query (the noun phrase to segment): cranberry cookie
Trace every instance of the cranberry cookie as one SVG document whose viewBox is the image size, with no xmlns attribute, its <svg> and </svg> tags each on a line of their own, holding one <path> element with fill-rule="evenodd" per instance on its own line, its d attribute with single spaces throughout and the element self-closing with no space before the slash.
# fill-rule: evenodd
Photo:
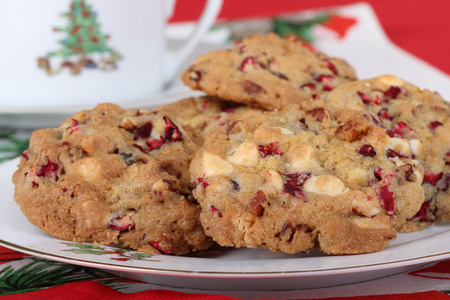
<svg viewBox="0 0 450 300">
<path fill-rule="evenodd" d="M 422 90 L 412 84 L 394 76 L 384 75 L 379 77 L 345 84 L 337 88 L 327 95 L 325 101 L 370 112 L 378 125 L 386 129 L 389 136 L 406 145 L 397 152 L 391 151 L 390 156 L 395 157 L 411 157 L 420 161 L 425 169 L 423 185 L 425 192 L 426 201 L 417 215 L 412 219 L 423 222 L 450 222 L 450 108 L 449 103 L 445 101 L 436 93 L 426 90 Z"/>
<path fill-rule="evenodd" d="M 58 128 L 37 130 L 32 135 L 29 149 L 22 154 L 19 167 L 13 176 L 15 187 L 15 199 L 26 217 L 45 232 L 61 239 L 102 244 L 118 243 L 123 246 L 145 252 L 181 255 L 191 251 L 206 249 L 213 243 L 205 234 L 199 220 L 200 207 L 192 197 L 188 170 L 191 159 L 197 147 L 185 130 L 168 117 L 153 111 L 127 110 L 112 104 L 100 104 L 94 110 L 78 112 L 62 123 Z"/>
<path fill-rule="evenodd" d="M 263 36 L 256 35 L 246 38 L 232 49 L 215 51 L 200 56 L 182 75 L 183 82 L 194 90 L 201 90 L 210 95 L 251 105 L 269 110 L 280 109 L 290 104 L 313 98 L 320 98 L 322 94 L 331 90 L 336 86 L 347 81 L 356 79 L 355 70 L 342 59 L 330 57 L 322 53 L 312 51 L 296 37 L 281 38 L 275 34 L 271 33 Z"/>
<path fill-rule="evenodd" d="M 317 250 L 330 254 L 350 254 L 374 252 L 384 249 L 396 235 L 396 229 L 416 214 L 424 201 L 423 180 L 423 169 L 418 161 L 400 156 L 392 157 L 389 151 L 399 151 L 410 145 L 387 135 L 385 130 L 375 125 L 368 114 L 338 107 L 319 107 L 316 102 L 305 101 L 299 104 L 289 106 L 278 112 L 267 112 L 254 119 L 233 121 L 211 130 L 199 151 L 195 154 L 191 164 L 191 179 L 196 185 L 193 195 L 202 207 L 200 218 L 206 233 L 222 246 L 249 247 L 264 247 L 270 250 L 288 253 Z"/>
</svg>

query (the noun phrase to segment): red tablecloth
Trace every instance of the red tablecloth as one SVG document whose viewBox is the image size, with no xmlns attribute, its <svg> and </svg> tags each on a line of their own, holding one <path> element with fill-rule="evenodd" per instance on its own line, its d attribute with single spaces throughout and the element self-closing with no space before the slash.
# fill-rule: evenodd
<svg viewBox="0 0 450 300">
<path fill-rule="evenodd" d="M 0 246 L 0 294 L 3 299 L 164 299 L 239 299 L 235 297 L 206 293 L 206 294 L 173 292 L 162 289 L 149 288 L 144 284 L 111 275 L 100 270 L 66 265 L 66 273 L 57 278 L 51 276 L 55 266 L 55 262 L 40 260 Z M 403 0 L 397 1 L 387 0 L 367 1 L 371 3 L 378 16 L 381 23 L 389 38 L 397 45 L 450 75 L 450 38 L 447 30 L 450 26 L 450 0 L 422 1 Z M 348 297 L 336 297 L 342 289 L 355 289 L 352 299 L 449 299 L 450 287 L 450 259 L 432 264 L 415 271 L 395 275 L 390 278 L 378 279 L 372 282 L 355 284 L 329 290 L 317 289 L 316 296 L 312 297 L 314 290 L 307 293 L 300 293 L 291 292 L 268 297 L 263 296 L 257 298 L 286 299 L 309 299 L 318 297 L 322 299 L 348 299 Z M 271 16 L 283 13 L 294 12 L 306 9 L 339 5 L 360 2 L 350 0 L 292 1 L 266 0 L 262 1 L 252 0 L 225 0 L 220 17 L 221 21 Z M 206 0 L 178 0 L 171 22 L 196 20 Z M 35 278 L 23 276 L 29 268 L 41 263 L 39 282 Z M 392 279 L 403 283 L 401 288 L 396 289 L 391 286 L 387 289 L 382 284 Z M 354 296 L 360 294 L 361 289 L 366 289 L 365 296 Z M 372 293 L 377 287 L 383 292 Z"/>
</svg>

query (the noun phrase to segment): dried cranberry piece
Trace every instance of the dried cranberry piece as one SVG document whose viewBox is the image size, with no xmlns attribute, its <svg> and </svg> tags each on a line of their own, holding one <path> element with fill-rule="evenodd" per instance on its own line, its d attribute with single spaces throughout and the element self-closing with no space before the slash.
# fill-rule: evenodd
<svg viewBox="0 0 450 300">
<path fill-rule="evenodd" d="M 380 109 L 380 110 L 377 115 L 382 119 L 383 119 L 391 121 L 395 118 L 394 117 L 389 115 L 388 113 L 388 109 L 387 108 L 384 108 Z"/>
<path fill-rule="evenodd" d="M 35 187 L 39 187 L 39 185 L 34 178 L 33 180 L 32 178 L 31 183 L 32 187 L 34 188 Z"/>
<path fill-rule="evenodd" d="M 183 136 L 179 129 L 168 117 L 164 117 L 164 120 L 166 124 L 164 129 L 165 139 L 166 140 L 169 142 L 178 142 L 183 140 Z"/>
<path fill-rule="evenodd" d="M 449 151 L 445 154 L 444 161 L 445 159 L 445 164 L 448 165 L 450 165 L 450 151 Z"/>
<path fill-rule="evenodd" d="M 142 127 L 136 129 L 134 135 L 134 140 L 145 139 L 149 137 L 151 133 L 152 128 L 152 124 L 150 122 L 146 122 Z"/>
<path fill-rule="evenodd" d="M 397 123 L 392 130 L 388 130 L 387 133 L 390 137 L 411 138 L 414 134 L 415 136 L 415 132 L 412 128 L 402 121 L 401 121 Z"/>
<path fill-rule="evenodd" d="M 57 164 L 51 160 L 47 157 L 46 158 L 47 162 L 43 165 L 42 164 L 36 175 L 40 177 L 50 178 L 54 177 L 56 181 L 57 179 L 58 181 L 58 172 L 60 168 L 60 165 Z"/>
<path fill-rule="evenodd" d="M 257 193 L 255 197 L 252 200 L 248 208 L 249 211 L 253 214 L 258 217 L 260 217 L 263 215 L 264 211 L 264 207 L 263 204 L 268 201 L 267 200 L 265 193 L 262 191 L 257 191 Z"/>
<path fill-rule="evenodd" d="M 282 155 L 282 151 L 281 150 L 279 147 L 279 142 L 278 141 L 274 142 L 269 143 L 271 144 L 265 145 L 258 145 L 261 157 L 264 158 L 267 156 L 276 155 Z"/>
<path fill-rule="evenodd" d="M 69 131 L 70 135 L 71 134 L 75 131 L 77 131 L 81 128 L 78 127 L 79 123 L 76 119 L 72 119 L 72 125 L 66 129 Z"/>
<path fill-rule="evenodd" d="M 288 178 L 285 183 L 283 191 L 284 193 L 288 193 L 294 196 L 295 197 L 303 200 L 306 201 L 306 196 L 304 195 L 302 187 L 308 178 L 310 178 L 310 173 L 302 172 L 297 172 L 299 173 L 285 174 L 283 175 Z"/>
<path fill-rule="evenodd" d="M 397 157 L 402 158 L 408 158 L 408 156 L 406 155 L 404 155 L 396 151 L 391 149 L 387 149 L 386 154 L 388 158 L 393 158 Z"/>
<path fill-rule="evenodd" d="M 360 92 L 362 91 L 357 91 L 357 94 L 361 99 L 364 103 L 370 103 L 370 98 L 367 94 Z"/>
<path fill-rule="evenodd" d="M 443 173 L 442 172 L 438 173 L 434 173 L 434 172 L 426 168 L 423 180 L 423 183 L 429 183 L 433 185 L 436 185 L 439 180 L 440 180 L 443 175 Z"/>
<path fill-rule="evenodd" d="M 323 74 L 319 75 L 316 79 L 316 81 L 320 82 L 324 82 L 331 81 L 334 79 L 334 76 L 330 75 L 326 75 Z"/>
<path fill-rule="evenodd" d="M 165 236 L 156 241 L 152 241 L 150 242 L 151 246 L 152 246 L 156 249 L 162 253 L 167 254 L 173 254 L 173 251 L 169 248 L 163 248 L 161 244 L 163 242 L 167 239 L 166 238 Z"/>
<path fill-rule="evenodd" d="M 149 147 L 146 150 L 147 152 L 153 150 L 160 148 L 163 144 L 164 144 L 165 140 L 161 135 L 159 140 L 155 139 L 150 139 L 146 141 L 146 145 Z"/>
<path fill-rule="evenodd" d="M 403 171 L 405 176 L 405 180 L 410 182 L 414 182 L 416 177 L 415 176 L 413 166 L 411 164 L 407 164 L 405 165 L 400 167 L 399 169 Z"/>
<path fill-rule="evenodd" d="M 316 87 L 314 83 L 307 83 L 300 86 L 301 89 L 308 88 L 312 91 L 315 91 L 316 89 Z"/>
<path fill-rule="evenodd" d="M 253 69 L 257 66 L 257 64 L 255 60 L 252 56 L 248 56 L 250 57 L 245 57 L 240 66 L 240 71 L 246 73 Z"/>
<path fill-rule="evenodd" d="M 109 228 L 122 231 L 128 230 L 128 231 L 133 229 L 135 228 L 135 224 L 132 218 L 132 214 L 129 214 L 125 215 L 121 215 L 114 218 L 109 222 L 108 227 Z"/>
<path fill-rule="evenodd" d="M 210 206 L 210 210 L 213 214 L 215 217 L 222 217 L 222 214 L 217 209 L 215 206 Z"/>
<path fill-rule="evenodd" d="M 375 166 L 374 173 L 373 171 L 375 177 L 380 181 L 382 180 L 382 173 L 383 169 L 379 166 L 377 166 L 376 168 Z"/>
<path fill-rule="evenodd" d="M 21 158 L 22 156 L 27 162 L 29 159 L 29 154 L 28 150 L 24 150 L 21 154 Z"/>
<path fill-rule="evenodd" d="M 431 132 L 432 130 L 433 134 L 435 130 L 437 127 L 444 125 L 442 123 L 438 121 L 433 121 L 435 122 L 431 122 L 428 126 Z"/>
<path fill-rule="evenodd" d="M 372 145 L 364 144 L 363 147 L 362 145 L 358 151 L 358 153 L 366 157 L 372 157 L 376 156 L 376 152 Z"/>
<path fill-rule="evenodd" d="M 333 73 L 333 74 L 337 75 L 338 73 L 338 71 L 336 67 L 332 62 L 331 64 L 331 61 L 327 59 L 324 59 L 325 63 L 326 63 L 326 67 L 332 71 Z"/>
<path fill-rule="evenodd" d="M 321 82 L 323 85 L 323 89 L 326 91 L 330 91 L 334 88 L 331 84 L 332 80 L 333 82 L 334 77 L 330 75 L 322 75 L 324 74 L 320 75 L 316 78 L 316 81 Z"/>
<path fill-rule="evenodd" d="M 441 191 L 445 192 L 449 189 L 450 183 L 450 173 L 445 173 L 436 184 L 437 189 Z"/>
<path fill-rule="evenodd" d="M 388 90 L 384 91 L 384 93 L 383 93 L 385 97 L 389 97 L 395 99 L 397 98 L 401 91 L 402 91 L 400 87 L 395 86 L 391 86 Z"/>
<path fill-rule="evenodd" d="M 391 181 L 390 183 L 391 178 L 395 176 L 395 174 L 389 174 L 382 180 L 380 185 L 376 190 L 377 195 L 380 200 L 382 201 L 382 205 L 388 215 L 393 215 L 395 210 L 395 199 L 394 194 L 389 188 L 391 185 Z"/>
<path fill-rule="evenodd" d="M 198 178 L 197 177 L 197 182 L 196 186 L 197 185 L 201 183 L 203 188 L 204 189 L 205 189 L 209 186 L 209 182 L 208 184 L 205 178 L 205 175 L 202 176 L 204 177 Z"/>
<path fill-rule="evenodd" d="M 417 213 L 412 219 L 418 219 L 422 221 L 429 222 L 434 222 L 436 217 L 435 216 L 435 211 L 431 206 L 431 200 L 428 200 L 423 203 L 420 209 Z"/>
<path fill-rule="evenodd" d="M 377 94 L 372 100 L 369 96 L 369 95 L 363 93 L 359 91 L 357 93 L 359 97 L 360 97 L 364 104 L 369 105 L 380 105 L 387 102 L 387 100 L 385 99 L 380 99 Z"/>
</svg>

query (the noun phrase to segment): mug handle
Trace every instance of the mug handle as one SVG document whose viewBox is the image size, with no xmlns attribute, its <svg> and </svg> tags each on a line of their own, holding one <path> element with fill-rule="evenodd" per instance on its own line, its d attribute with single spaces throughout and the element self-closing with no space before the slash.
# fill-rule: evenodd
<svg viewBox="0 0 450 300">
<path fill-rule="evenodd" d="M 206 4 L 202 14 L 194 31 L 192 35 L 188 38 L 187 42 L 183 45 L 179 49 L 167 52 L 165 59 L 165 79 L 164 77 L 165 84 L 168 84 L 174 77 L 179 67 L 192 52 L 198 44 L 200 40 L 214 23 L 216 18 L 220 11 L 222 6 L 223 0 L 208 0 Z M 168 11 L 170 12 L 173 8 L 173 4 L 170 4 Z M 170 13 L 168 16 L 170 17 Z"/>
</svg>

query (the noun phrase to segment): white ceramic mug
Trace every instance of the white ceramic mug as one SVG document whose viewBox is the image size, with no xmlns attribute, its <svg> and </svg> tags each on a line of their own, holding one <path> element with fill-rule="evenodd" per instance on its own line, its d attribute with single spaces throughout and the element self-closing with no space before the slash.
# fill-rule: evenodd
<svg viewBox="0 0 450 300">
<path fill-rule="evenodd" d="M 179 80 L 173 77 L 180 65 L 197 46 L 201 38 L 214 22 L 222 4 L 222 0 L 208 0 L 194 33 L 188 41 L 178 49 L 170 52 L 167 48 L 164 28 L 173 11 L 175 0 L 47 0 L 43 1 L 31 0 L 0 0 L 0 106 L 26 106 L 92 104 L 100 102 L 117 102 L 143 99 L 162 91 L 171 80 Z"/>
</svg>

